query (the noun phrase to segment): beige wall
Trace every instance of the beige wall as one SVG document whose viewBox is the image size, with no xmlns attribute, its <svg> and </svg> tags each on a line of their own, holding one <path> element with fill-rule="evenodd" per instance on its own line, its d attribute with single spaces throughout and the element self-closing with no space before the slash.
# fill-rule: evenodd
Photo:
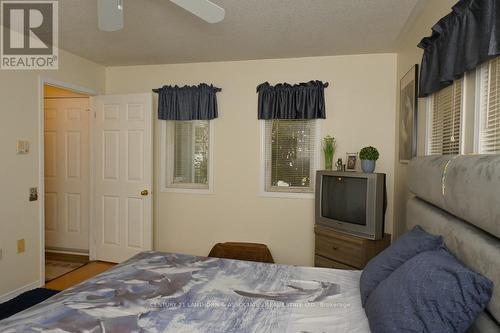
<svg viewBox="0 0 500 333">
<path fill-rule="evenodd" d="M 417 46 L 421 39 L 431 34 L 431 27 L 441 18 L 449 13 L 456 0 L 423 0 L 417 6 L 412 16 L 408 22 L 406 28 L 398 38 L 397 57 L 397 77 L 399 81 L 404 75 L 414 64 L 421 64 L 422 52 Z M 397 223 L 395 223 L 394 230 L 396 236 L 404 232 L 404 224 L 406 213 L 406 202 L 409 196 L 406 179 L 407 175 L 407 165 L 399 163 L 399 142 L 397 141 L 395 147 L 395 153 L 396 159 L 394 168 L 395 172 L 394 218 Z M 426 99 L 419 99 L 418 104 L 418 155 L 425 155 L 426 116 Z M 398 107 L 397 118 L 396 135 L 399 135 L 399 82 L 397 88 L 397 103 Z"/>
<path fill-rule="evenodd" d="M 61 50 L 59 54 L 59 71 L 0 71 L 0 111 L 1 115 L 0 128 L 0 151 L 1 161 L 0 186 L 2 190 L 0 194 L 0 247 L 3 253 L 3 257 L 0 261 L 0 296 L 39 280 L 40 241 L 39 224 L 39 202 L 28 202 L 28 189 L 39 185 L 38 167 L 39 149 L 38 131 L 39 93 L 39 75 L 88 87 L 99 92 L 104 91 L 105 71 L 103 67 Z M 27 155 L 16 155 L 16 139 L 29 139 L 31 152 Z M 16 254 L 16 240 L 22 238 L 26 239 L 26 253 Z"/>
<path fill-rule="evenodd" d="M 214 121 L 215 137 L 214 154 L 215 194 L 206 195 L 159 193 L 159 154 L 160 140 L 159 121 L 155 121 L 155 222 L 154 243 L 157 250 L 181 252 L 198 255 L 206 255 L 215 243 L 227 241 L 246 241 L 267 243 L 277 263 L 312 265 L 314 240 L 313 229 L 314 221 L 313 200 L 261 197 L 260 192 L 260 124 L 257 118 L 257 101 L 256 86 L 265 81 L 272 83 L 285 82 L 293 83 L 313 80 L 322 80 L 331 83 L 326 90 L 327 120 L 322 121 L 322 135 L 332 134 L 338 141 L 338 156 L 344 158 L 346 152 L 356 152 L 366 145 L 376 146 L 382 155 L 377 165 L 377 171 L 388 173 L 389 208 L 387 215 L 386 231 L 392 232 L 393 200 L 393 186 L 395 159 L 396 89 L 396 54 L 374 54 L 366 55 L 190 64 L 123 67 L 111 67 L 106 69 L 106 94 L 148 92 L 165 84 L 197 84 L 201 82 L 211 83 L 224 89 L 218 96 L 220 116 Z"/>
</svg>

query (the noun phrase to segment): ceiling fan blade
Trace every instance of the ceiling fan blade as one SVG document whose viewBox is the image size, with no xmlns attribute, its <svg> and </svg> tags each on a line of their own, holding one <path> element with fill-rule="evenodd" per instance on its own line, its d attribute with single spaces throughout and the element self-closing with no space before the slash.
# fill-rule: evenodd
<svg viewBox="0 0 500 333">
<path fill-rule="evenodd" d="M 225 11 L 224 9 L 208 0 L 169 0 L 172 2 L 195 15 L 199 17 L 209 23 L 217 23 L 223 20 L 225 16 Z"/>
<path fill-rule="evenodd" d="M 123 10 L 122 0 L 97 0 L 98 22 L 98 26 L 100 30 L 105 31 L 114 31 L 122 29 L 124 27 Z"/>
</svg>

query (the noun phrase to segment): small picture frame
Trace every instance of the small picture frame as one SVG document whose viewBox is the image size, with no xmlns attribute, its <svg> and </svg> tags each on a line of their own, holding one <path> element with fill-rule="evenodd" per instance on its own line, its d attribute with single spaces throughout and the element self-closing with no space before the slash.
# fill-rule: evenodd
<svg viewBox="0 0 500 333">
<path fill-rule="evenodd" d="M 351 171 L 351 172 L 356 170 L 357 156 L 359 154 L 355 153 L 347 153 L 346 156 L 346 171 Z"/>
</svg>

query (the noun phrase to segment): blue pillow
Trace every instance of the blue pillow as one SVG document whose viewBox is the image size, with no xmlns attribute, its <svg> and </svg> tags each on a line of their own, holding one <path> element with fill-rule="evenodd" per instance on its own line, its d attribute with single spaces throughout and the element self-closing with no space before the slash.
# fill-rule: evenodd
<svg viewBox="0 0 500 333">
<path fill-rule="evenodd" d="M 461 333 L 466 331 L 487 305 L 492 295 L 493 283 L 488 279 L 464 266 L 444 247 L 437 250 L 424 252 L 412 258 L 396 270 L 375 289 L 368 298 L 365 310 L 372 333 L 411 332 Z"/>
<path fill-rule="evenodd" d="M 364 307 L 367 299 L 372 291 L 395 270 L 408 260 L 422 252 L 438 249 L 443 243 L 442 237 L 429 234 L 423 230 L 420 226 L 415 226 L 413 229 L 402 236 L 389 247 L 369 261 L 362 273 L 360 280 L 360 287 L 362 306 Z"/>
</svg>

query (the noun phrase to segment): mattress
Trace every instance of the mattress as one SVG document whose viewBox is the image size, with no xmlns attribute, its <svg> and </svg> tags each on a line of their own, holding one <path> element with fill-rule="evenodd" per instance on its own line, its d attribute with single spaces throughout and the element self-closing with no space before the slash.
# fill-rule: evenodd
<svg viewBox="0 0 500 333">
<path fill-rule="evenodd" d="M 360 301 L 359 282 L 361 271 L 352 271 L 270 264 L 157 252 L 143 252 L 108 271 L 67 290 L 36 306 L 0 322 L 0 332 L 177 332 L 370 332 L 368 322 Z"/>
</svg>

